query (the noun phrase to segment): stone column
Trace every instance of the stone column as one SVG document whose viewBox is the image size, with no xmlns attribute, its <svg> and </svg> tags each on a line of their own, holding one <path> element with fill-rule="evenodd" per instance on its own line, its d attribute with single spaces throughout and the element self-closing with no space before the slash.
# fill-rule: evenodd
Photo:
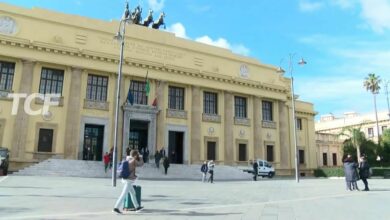
<svg viewBox="0 0 390 220">
<path fill-rule="evenodd" d="M 200 88 L 197 86 L 192 86 L 192 97 L 191 118 L 191 147 L 190 145 L 191 151 L 191 159 L 190 163 L 195 163 L 200 161 L 201 136 L 201 122 L 202 118 L 201 99 L 201 95 Z"/>
<path fill-rule="evenodd" d="M 234 139 L 233 135 L 234 119 L 234 114 L 233 97 L 232 93 L 228 92 L 224 92 L 224 113 L 225 111 L 224 118 L 224 141 L 225 145 L 224 152 L 224 160 L 225 164 L 233 164 L 234 160 Z"/>
<path fill-rule="evenodd" d="M 254 125 L 254 155 L 253 159 L 262 158 L 264 158 L 262 154 L 263 143 L 261 130 L 262 126 L 262 122 L 261 107 L 262 109 L 261 99 L 258 97 L 254 97 L 253 125 Z"/>
<path fill-rule="evenodd" d="M 279 106 L 279 131 L 280 151 L 280 162 L 281 168 L 288 168 L 289 166 L 290 151 L 289 142 L 289 136 L 290 138 L 289 129 L 288 116 L 289 112 L 288 111 L 288 107 L 285 102 L 280 101 L 278 102 Z"/>
<path fill-rule="evenodd" d="M 17 114 L 15 118 L 13 133 L 12 143 L 11 150 L 11 157 L 14 158 L 20 158 L 20 159 L 24 158 L 25 150 L 27 142 L 29 116 L 24 110 L 25 97 L 19 100 L 19 105 L 17 110 Z M 32 92 L 33 73 L 36 62 L 24 60 L 22 60 L 22 72 L 20 84 L 19 93 L 25 93 L 29 96 Z"/>
<path fill-rule="evenodd" d="M 156 90 L 157 104 L 157 108 L 159 112 L 157 116 L 157 129 L 156 134 L 157 132 L 156 138 L 157 140 L 156 145 L 156 149 L 160 149 L 161 147 L 165 147 L 166 152 L 168 153 L 168 146 L 164 146 L 165 140 L 168 137 L 164 137 L 165 133 L 165 122 L 166 106 L 166 102 L 164 94 L 164 91 L 166 86 L 166 82 L 164 81 L 156 81 L 156 85 L 157 89 Z M 150 152 L 154 155 L 155 152 Z"/>
<path fill-rule="evenodd" d="M 77 159 L 77 154 L 82 155 L 82 152 L 77 152 L 79 148 L 80 121 L 80 115 L 81 85 L 82 69 L 78 68 L 72 68 L 71 71 L 70 92 L 69 93 L 68 102 L 66 105 L 67 111 L 65 127 L 64 152 L 64 159 Z"/>
</svg>

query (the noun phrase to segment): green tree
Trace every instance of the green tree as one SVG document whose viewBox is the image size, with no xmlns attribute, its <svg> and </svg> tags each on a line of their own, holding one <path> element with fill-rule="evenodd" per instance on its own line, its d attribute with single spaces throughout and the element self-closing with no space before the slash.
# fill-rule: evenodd
<svg viewBox="0 0 390 220">
<path fill-rule="evenodd" d="M 363 84 L 367 91 L 369 91 L 373 94 L 374 104 L 375 113 L 376 119 L 376 124 L 378 136 L 378 143 L 380 143 L 379 127 L 377 110 L 376 101 L 376 95 L 379 93 L 381 80 L 379 76 L 377 76 L 373 73 L 369 73 L 365 80 Z"/>
<path fill-rule="evenodd" d="M 351 154 L 351 156 L 356 157 L 356 158 L 361 155 L 361 148 L 362 144 L 366 141 L 365 135 L 361 130 L 361 125 L 360 127 L 356 128 L 349 126 L 350 127 L 345 127 L 339 135 L 340 136 L 344 136 L 348 138 L 344 141 L 344 155 L 347 154 Z M 356 150 L 356 153 L 352 153 L 351 151 L 353 148 L 355 152 Z"/>
<path fill-rule="evenodd" d="M 390 129 L 387 129 L 383 131 L 382 136 L 382 143 L 385 145 L 386 144 L 390 145 Z"/>
</svg>

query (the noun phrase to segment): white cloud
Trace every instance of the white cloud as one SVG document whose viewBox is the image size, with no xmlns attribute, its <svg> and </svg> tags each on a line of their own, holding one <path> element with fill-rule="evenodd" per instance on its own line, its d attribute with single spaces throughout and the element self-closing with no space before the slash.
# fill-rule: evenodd
<svg viewBox="0 0 390 220">
<path fill-rule="evenodd" d="M 388 0 L 360 0 L 362 8 L 362 12 L 361 15 L 365 20 L 371 27 L 375 32 L 382 33 L 386 29 L 390 29 L 390 1 Z"/>
<path fill-rule="evenodd" d="M 149 8 L 153 10 L 154 11 L 160 11 L 164 8 L 164 4 L 165 0 L 148 0 L 148 2 Z"/>
<path fill-rule="evenodd" d="M 186 31 L 184 25 L 180 23 L 176 23 L 172 25 L 167 28 L 167 31 L 170 32 L 174 33 L 177 37 L 188 39 L 189 38 L 186 34 Z"/>
<path fill-rule="evenodd" d="M 250 52 L 250 50 L 243 45 L 241 44 L 230 44 L 227 40 L 223 38 L 219 38 L 216 40 L 211 39 L 209 36 L 201 36 L 203 37 L 196 38 L 195 41 L 203 43 L 210 45 L 219 47 L 231 50 L 235 53 L 246 56 L 248 56 Z"/>
<path fill-rule="evenodd" d="M 299 9 L 304 12 L 311 12 L 319 10 L 323 8 L 324 7 L 324 3 L 322 2 L 316 2 L 304 0 L 300 0 L 299 3 Z"/>
<path fill-rule="evenodd" d="M 353 8 L 355 4 L 356 4 L 358 0 L 330 0 L 330 4 L 333 5 L 337 6 L 343 9 L 348 9 Z"/>
<path fill-rule="evenodd" d="M 206 44 L 223 48 L 228 49 L 234 52 L 234 53 L 242 55 L 247 56 L 250 54 L 250 50 L 248 48 L 241 44 L 233 44 L 229 43 L 226 39 L 222 38 L 219 38 L 215 40 L 206 35 L 201 37 L 195 38 L 195 41 Z M 173 33 L 178 37 L 185 38 L 185 39 L 189 39 L 191 38 L 187 36 L 185 26 L 181 23 L 175 23 L 167 28 L 167 31 Z"/>
<path fill-rule="evenodd" d="M 196 38 L 195 41 L 210 45 L 220 47 L 227 49 L 231 48 L 230 47 L 230 45 L 225 38 L 220 38 L 216 40 L 212 40 L 209 36 L 201 36 L 203 37 Z"/>
</svg>

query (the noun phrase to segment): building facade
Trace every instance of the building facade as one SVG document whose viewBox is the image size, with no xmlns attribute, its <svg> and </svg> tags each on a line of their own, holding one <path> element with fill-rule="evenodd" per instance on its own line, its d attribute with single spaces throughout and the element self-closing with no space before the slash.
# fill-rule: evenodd
<svg viewBox="0 0 390 220">
<path fill-rule="evenodd" d="M 342 166 L 343 148 L 343 140 L 340 140 L 339 136 L 337 134 L 333 134 L 316 132 L 317 159 L 318 167 L 331 167 Z"/>
<path fill-rule="evenodd" d="M 123 154 L 126 148 L 148 149 L 152 157 L 156 150 L 164 148 L 173 163 L 194 164 L 211 158 L 222 164 L 247 164 L 248 159 L 263 158 L 272 162 L 281 174 L 292 174 L 294 167 L 294 152 L 290 80 L 277 72 L 277 67 L 263 64 L 254 59 L 237 55 L 227 50 L 175 37 L 172 33 L 135 25 L 128 25 L 126 30 L 122 81 L 120 87 L 119 144 L 119 155 Z M 0 3 L 0 145 L 11 149 L 11 163 L 15 167 L 55 156 L 60 158 L 98 160 L 113 146 L 117 74 L 119 59 L 119 43 L 112 39 L 119 25 L 118 21 L 109 22 L 33 8 L 26 9 Z M 308 172 L 317 166 L 314 128 L 314 113 L 313 104 L 296 100 L 298 146 L 302 172 Z M 49 111 L 42 114 L 30 115 L 26 110 L 25 105 L 36 112 L 44 106 L 41 98 L 20 98 L 19 105 L 15 108 L 15 98 L 8 97 L 14 93 L 34 94 L 60 94 L 51 100 L 60 102 L 58 106 L 50 106 Z"/>
<path fill-rule="evenodd" d="M 355 112 L 346 112 L 343 117 L 336 117 L 331 114 L 321 116 L 320 121 L 315 123 L 315 128 L 316 132 L 322 133 L 333 134 L 337 135 L 341 134 L 343 130 L 349 127 L 358 128 L 364 133 L 366 138 L 375 142 L 379 141 L 378 140 L 378 134 L 382 135 L 383 131 L 390 128 L 390 118 L 388 112 L 378 112 L 378 123 L 379 131 L 376 123 L 376 118 L 375 113 L 365 114 L 361 115 Z M 341 136 L 340 137 L 341 140 L 344 140 L 349 137 Z"/>
</svg>

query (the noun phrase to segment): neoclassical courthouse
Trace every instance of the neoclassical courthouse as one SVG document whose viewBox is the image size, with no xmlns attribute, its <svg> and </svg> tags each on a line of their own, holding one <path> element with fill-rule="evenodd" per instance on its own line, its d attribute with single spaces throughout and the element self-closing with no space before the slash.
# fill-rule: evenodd
<svg viewBox="0 0 390 220">
<path fill-rule="evenodd" d="M 152 157 L 156 149 L 165 148 L 168 155 L 174 155 L 173 163 L 193 164 L 208 159 L 214 159 L 220 164 L 246 164 L 249 159 L 261 158 L 272 162 L 280 174 L 292 174 L 294 169 L 294 151 L 290 79 L 277 72 L 277 67 L 261 63 L 255 59 L 234 54 L 228 50 L 176 37 L 172 33 L 136 25 L 128 25 L 126 30 L 119 119 L 119 156 L 126 148 L 149 149 Z M 112 39 L 119 27 L 119 21 L 105 21 L 54 12 L 37 8 L 27 9 L 0 3 L 0 145 L 10 149 L 11 165 L 16 168 L 51 157 L 70 159 L 101 160 L 103 154 L 113 146 L 116 97 L 120 44 Z M 308 172 L 317 166 L 314 120 L 315 111 L 312 104 L 296 100 L 299 159 L 302 172 Z M 21 97 L 16 116 L 11 114 L 14 100 L 8 96 L 13 93 L 60 94 L 59 105 L 50 107 L 49 112 L 39 115 L 28 115 L 23 104 L 30 105 L 31 109 L 38 110 L 43 107 L 43 101 L 37 98 L 32 101 Z M 149 95 L 145 90 L 147 72 L 150 85 Z M 129 102 L 127 97 L 129 90 L 133 103 Z"/>
</svg>

